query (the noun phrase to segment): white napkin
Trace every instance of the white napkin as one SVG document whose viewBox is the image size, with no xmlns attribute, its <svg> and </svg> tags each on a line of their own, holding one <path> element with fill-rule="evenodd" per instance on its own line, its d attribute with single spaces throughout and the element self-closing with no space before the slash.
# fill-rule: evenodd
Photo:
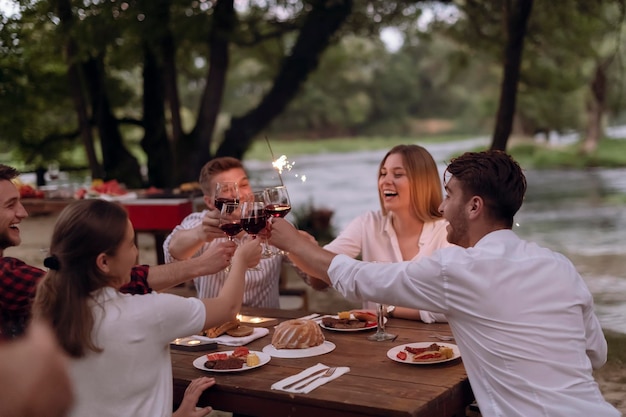
<svg viewBox="0 0 626 417">
<path fill-rule="evenodd" d="M 220 344 L 228 346 L 242 346 L 262 337 L 266 336 L 269 332 L 268 328 L 258 327 L 253 327 L 253 333 L 247 336 L 241 337 L 235 337 L 224 334 L 216 338 L 211 338 L 204 336 L 194 336 L 197 338 L 203 340 L 210 341 L 214 341 Z"/>
<path fill-rule="evenodd" d="M 317 371 L 329 368 L 328 366 L 318 363 L 317 365 L 310 367 L 299 373 L 274 383 L 270 388 L 272 389 L 295 393 L 308 393 L 320 386 L 339 377 L 340 376 L 350 371 L 350 367 L 338 367 L 332 376 L 317 379 L 312 383 L 301 389 L 295 389 L 300 386 L 322 374 L 318 374 L 310 378 L 306 378 L 294 386 L 288 389 L 282 388 L 294 382 L 311 375 Z"/>
</svg>

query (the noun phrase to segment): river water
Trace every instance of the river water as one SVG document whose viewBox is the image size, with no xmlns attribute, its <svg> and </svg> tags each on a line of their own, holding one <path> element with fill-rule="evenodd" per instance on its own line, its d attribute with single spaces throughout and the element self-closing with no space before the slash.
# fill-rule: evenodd
<svg viewBox="0 0 626 417">
<path fill-rule="evenodd" d="M 515 231 L 522 237 L 562 253 L 571 259 L 587 283 L 594 297 L 597 313 L 605 329 L 626 333 L 626 211 L 624 207 L 626 192 L 626 169 L 593 169 L 581 171 L 557 170 L 540 171 L 526 170 L 528 189 L 524 204 L 516 217 Z M 289 160 L 293 165 L 291 170 L 283 172 L 282 179 L 288 187 L 294 210 L 309 204 L 317 208 L 327 208 L 335 211 L 331 222 L 336 232 L 340 231 L 354 218 L 365 211 L 379 209 L 377 190 L 377 167 L 386 151 L 355 151 L 350 153 L 310 155 L 300 155 Z M 487 137 L 459 142 L 436 144 L 422 144 L 433 155 L 442 174 L 449 157 L 487 143 Z M 261 186 L 280 182 L 276 172 L 267 162 L 246 161 L 254 185 Z M 276 146 L 275 152 L 279 155 L 281 150 Z"/>
</svg>

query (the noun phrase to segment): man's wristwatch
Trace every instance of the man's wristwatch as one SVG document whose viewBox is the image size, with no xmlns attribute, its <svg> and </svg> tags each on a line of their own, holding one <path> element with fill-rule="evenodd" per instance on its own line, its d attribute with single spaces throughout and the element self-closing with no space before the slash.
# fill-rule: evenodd
<svg viewBox="0 0 626 417">
<path fill-rule="evenodd" d="M 393 314 L 396 308 L 396 306 L 392 305 L 388 305 L 386 308 L 386 316 L 390 318 L 393 317 Z"/>
</svg>

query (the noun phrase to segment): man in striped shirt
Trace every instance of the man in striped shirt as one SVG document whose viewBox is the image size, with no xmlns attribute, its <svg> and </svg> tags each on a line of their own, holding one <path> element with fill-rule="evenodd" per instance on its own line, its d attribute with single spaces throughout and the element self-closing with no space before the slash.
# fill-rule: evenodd
<svg viewBox="0 0 626 417">
<path fill-rule="evenodd" d="M 212 250 L 217 244 L 228 240 L 225 234 L 219 227 L 219 210 L 215 207 L 214 200 L 215 190 L 217 182 L 233 182 L 237 183 L 240 201 L 244 200 L 253 193 L 248 176 L 240 160 L 230 157 L 220 157 L 210 161 L 202 168 L 199 180 L 204 196 L 204 201 L 207 207 L 204 211 L 190 214 L 172 232 L 165 241 L 163 246 L 165 262 L 170 263 L 194 258 Z M 279 282 L 282 263 L 287 262 L 293 265 L 288 259 L 288 255 L 277 254 L 271 257 L 261 259 L 259 266 L 261 270 L 247 270 L 246 275 L 246 281 L 243 302 L 244 306 L 274 308 L 279 308 Z M 227 272 L 223 270 L 213 274 L 203 274 L 195 278 L 194 282 L 200 298 L 213 297 L 217 295 L 227 276 Z M 247 237 L 245 232 L 240 232 L 235 238 L 236 242 Z M 305 281 L 309 278 L 296 268 Z"/>
</svg>

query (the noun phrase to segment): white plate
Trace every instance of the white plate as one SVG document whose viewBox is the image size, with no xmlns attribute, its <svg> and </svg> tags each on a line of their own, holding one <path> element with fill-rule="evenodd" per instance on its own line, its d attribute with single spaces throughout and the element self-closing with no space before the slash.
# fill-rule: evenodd
<svg viewBox="0 0 626 417">
<path fill-rule="evenodd" d="M 213 372 L 218 372 L 222 373 L 246 371 L 252 369 L 257 368 L 269 362 L 271 358 L 270 355 L 257 351 L 250 351 L 250 353 L 256 353 L 260 360 L 260 364 L 250 367 L 244 361 L 243 368 L 233 369 L 210 369 L 205 367 L 204 365 L 207 361 L 207 356 L 206 354 L 197 358 L 193 362 L 193 366 L 201 370 Z M 213 353 L 224 353 L 230 356 L 234 351 L 230 351 L 210 352 Z"/>
<path fill-rule="evenodd" d="M 387 351 L 387 357 L 397 362 L 416 365 L 434 364 L 439 363 L 451 361 L 456 359 L 461 356 L 458 347 L 454 344 L 437 342 L 438 345 L 445 347 L 451 348 L 453 351 L 453 357 L 436 361 L 420 361 L 414 362 L 412 359 L 413 355 L 407 352 L 407 359 L 403 360 L 399 359 L 396 355 L 400 352 L 403 351 L 406 346 L 417 348 L 424 348 L 430 346 L 434 342 L 415 342 L 413 343 L 405 344 L 394 347 Z"/>
<path fill-rule="evenodd" d="M 263 348 L 263 352 L 274 357 L 283 358 L 299 358 L 315 356 L 322 355 L 333 351 L 336 347 L 334 343 L 326 341 L 322 344 L 311 348 L 301 349 L 277 349 L 271 344 L 267 345 Z"/>
<path fill-rule="evenodd" d="M 375 322 L 367 322 L 366 326 L 362 328 L 351 328 L 345 329 L 328 327 L 323 324 L 321 320 L 323 318 L 319 318 L 314 321 L 318 321 L 321 327 L 328 330 L 343 332 L 349 332 L 369 330 L 376 329 L 378 324 Z M 334 315 L 330 316 L 322 316 L 325 317 L 330 317 L 338 319 L 338 315 Z M 356 319 L 351 313 L 350 318 L 352 319 Z M 386 316 L 384 319 L 384 323 L 388 322 Z"/>
</svg>

